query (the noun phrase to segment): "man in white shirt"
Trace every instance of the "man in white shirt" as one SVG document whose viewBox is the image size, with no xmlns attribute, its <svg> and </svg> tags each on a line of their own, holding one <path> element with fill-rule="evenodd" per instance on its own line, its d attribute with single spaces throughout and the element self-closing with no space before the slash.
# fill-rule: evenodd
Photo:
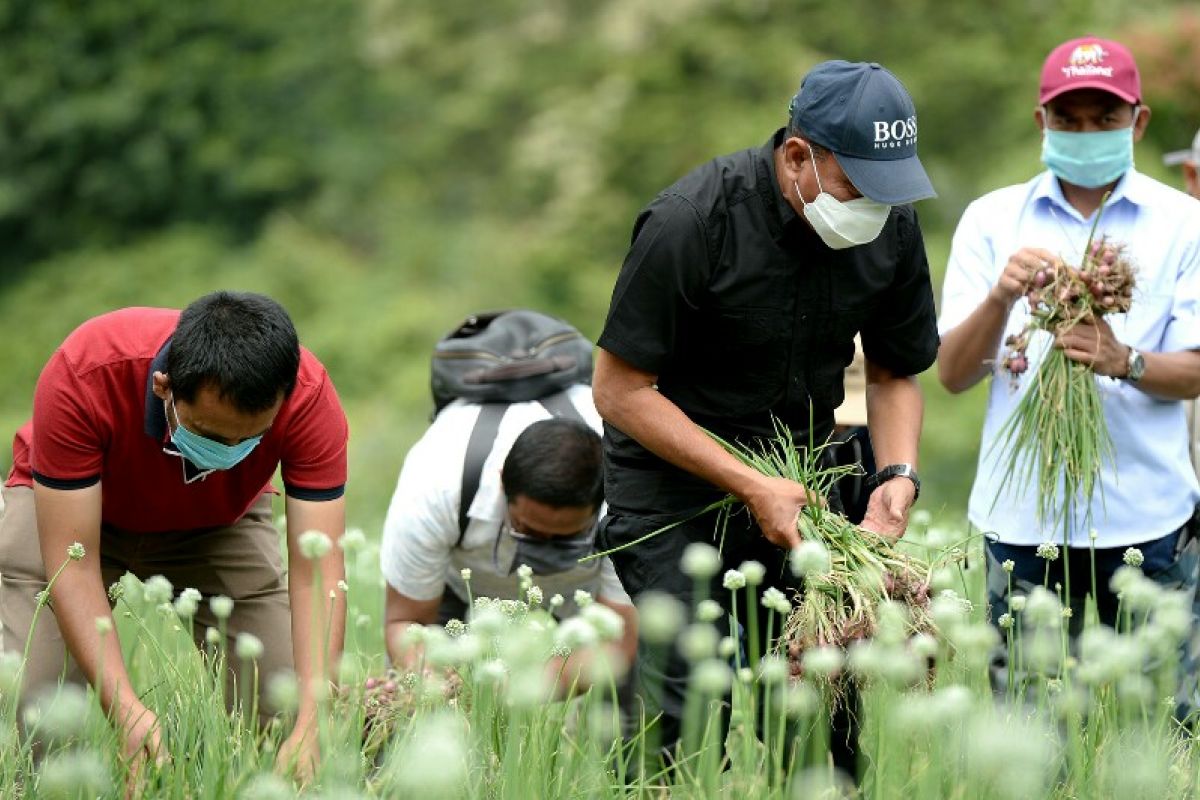
<svg viewBox="0 0 1200 800">
<path fill-rule="evenodd" d="M 1091 591 L 1091 546 L 1095 548 L 1097 603 L 1102 621 L 1113 626 L 1118 602 L 1108 583 L 1130 546 L 1141 550 L 1145 574 L 1166 586 L 1196 594 L 1197 560 L 1192 521 L 1200 492 L 1189 458 L 1183 405 L 1200 394 L 1200 203 L 1133 170 L 1133 143 L 1142 137 L 1151 112 L 1141 101 L 1140 79 L 1132 55 L 1118 43 L 1089 37 L 1063 43 L 1044 62 L 1036 119 L 1043 132 L 1043 161 L 1049 169 L 1026 183 L 994 191 L 970 204 L 956 230 L 943 289 L 938 376 L 950 392 L 962 392 L 999 370 L 1001 342 L 1027 325 L 1030 310 L 1024 294 L 1037 268 L 1061 260 L 1078 264 L 1105 193 L 1111 192 L 1096 233 L 1125 244 L 1138 269 L 1131 311 L 1077 326 L 1055 343 L 1070 359 L 1093 366 L 1114 447 L 1114 463 L 1103 468 L 1095 499 L 1066 524 L 1066 553 L 1050 563 L 1036 554 L 1040 542 L 1064 543 L 1063 529 L 1041 529 L 1036 517 L 1037 487 L 1018 487 L 1002 494 L 1004 453 L 996 438 L 1031 381 L 1023 380 L 1015 392 L 1003 378 L 991 382 L 978 468 L 969 504 L 970 522 L 997 537 L 987 545 L 989 598 L 993 620 L 1008 612 L 1009 585 L 1022 594 L 1045 580 L 1070 586 L 1073 630 L 1083 622 L 1083 596 Z M 1051 341 L 1040 333 L 1030 345 L 1028 375 L 1034 374 Z M 1194 659 L 1188 657 L 1181 671 L 1190 676 L 1178 699 L 1186 707 L 1194 690 Z"/>
<path fill-rule="evenodd" d="M 1198 130 L 1192 141 L 1191 148 L 1172 152 L 1164 155 L 1164 162 L 1170 166 L 1177 165 L 1181 166 L 1187 192 L 1200 201 L 1200 130 Z M 1200 401 L 1186 404 L 1192 464 L 1200 476 L 1200 425 L 1197 425 L 1197 407 Z"/>
<path fill-rule="evenodd" d="M 525 563 L 533 569 L 533 580 L 547 601 L 561 594 L 562 604 L 551 610 L 562 619 L 576 612 L 575 590 L 583 590 L 621 615 L 625 623 L 623 636 L 616 649 L 627 663 L 634 657 L 637 639 L 636 612 L 607 558 L 580 563 L 577 559 L 594 552 L 596 527 L 602 508 L 602 451 L 598 432 L 601 424 L 592 402 L 590 386 L 574 386 L 564 393 L 581 419 L 554 417 L 541 401 L 510 404 L 503 412 L 493 443 L 482 464 L 477 489 L 461 523 L 464 466 L 471 436 L 483 407 L 460 400 L 446 407 L 407 455 L 385 520 L 380 564 L 386 581 L 385 641 L 393 664 L 408 666 L 412 657 L 403 643 L 405 629 L 412 624 L 444 623 L 453 618 L 466 620 L 471 596 L 522 600 L 518 568 Z M 469 584 L 462 576 L 469 569 Z"/>
</svg>

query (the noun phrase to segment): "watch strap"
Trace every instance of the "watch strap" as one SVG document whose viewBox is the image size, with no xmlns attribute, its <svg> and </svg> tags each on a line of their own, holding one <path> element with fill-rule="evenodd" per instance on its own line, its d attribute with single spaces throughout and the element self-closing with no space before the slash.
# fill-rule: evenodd
<svg viewBox="0 0 1200 800">
<path fill-rule="evenodd" d="M 902 463 L 885 466 L 867 479 L 867 485 L 869 489 L 873 490 L 883 483 L 897 477 L 902 477 L 910 479 L 915 487 L 914 502 L 919 497 L 921 485 L 915 468 L 912 464 Z"/>
</svg>

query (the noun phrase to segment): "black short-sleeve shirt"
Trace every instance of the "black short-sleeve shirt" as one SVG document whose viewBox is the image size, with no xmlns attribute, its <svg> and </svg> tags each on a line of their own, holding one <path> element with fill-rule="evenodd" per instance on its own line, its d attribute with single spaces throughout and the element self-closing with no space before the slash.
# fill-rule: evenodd
<svg viewBox="0 0 1200 800">
<path fill-rule="evenodd" d="M 776 177 L 773 151 L 784 141 L 781 129 L 763 146 L 726 155 L 702 165 L 659 194 L 636 218 L 631 246 L 618 277 L 599 346 L 638 368 L 657 375 L 658 388 L 696 423 L 724 437 L 742 440 L 773 435 L 772 415 L 787 425 L 800 442 L 823 441 L 833 427 L 833 411 L 843 401 L 843 372 L 853 357 L 853 337 L 860 332 L 867 358 L 900 374 L 917 374 L 933 364 L 938 346 L 935 309 L 923 239 L 913 207 L 894 207 L 879 237 L 869 244 L 842 250 L 830 250 L 782 197 Z M 713 487 L 663 461 L 610 425 L 605 425 L 606 499 L 611 507 L 633 513 L 670 513 L 708 502 L 717 493 Z"/>
</svg>

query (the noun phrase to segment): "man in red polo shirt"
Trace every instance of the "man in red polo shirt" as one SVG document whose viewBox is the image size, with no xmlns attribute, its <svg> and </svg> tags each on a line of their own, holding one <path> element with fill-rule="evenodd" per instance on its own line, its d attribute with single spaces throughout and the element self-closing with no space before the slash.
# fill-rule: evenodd
<svg viewBox="0 0 1200 800">
<path fill-rule="evenodd" d="M 72 542 L 83 543 L 85 556 L 63 570 L 51 587 L 49 612 L 38 616 L 24 672 L 23 698 L 60 678 L 99 684 L 100 701 L 120 733 L 125 756 L 136 763 L 165 756 L 157 715 L 142 703 L 131 684 L 116 636 L 99 633 L 112 622 L 106 587 L 128 570 L 141 578 L 160 573 L 176 586 L 196 588 L 206 599 L 223 595 L 235 601 L 226 623 L 229 637 L 251 632 L 265 644 L 258 671 L 264 677 L 294 667 L 304 689 L 296 725 L 280 751 L 280 763 L 308 774 L 318 756 L 315 717 L 320 685 L 342 650 L 345 605 L 315 596 L 316 574 L 326 592 L 345 576 L 338 549 L 311 561 L 297 550 L 301 532 L 319 529 L 335 540 L 344 533 L 347 424 L 331 380 L 318 359 L 301 347 L 289 316 L 275 301 L 261 295 L 217 292 L 198 299 L 183 311 L 133 307 L 93 318 L 76 329 L 53 354 L 37 382 L 32 420 L 15 435 L 13 468 L 4 490 L 6 512 L 0 524 L 0 611 L 5 649 L 22 653 L 45 578 L 63 565 Z M 286 495 L 288 573 L 284 569 L 270 505 L 271 480 L 280 466 Z M 198 639 L 218 623 L 207 601 L 200 604 L 194 619 Z"/>
</svg>

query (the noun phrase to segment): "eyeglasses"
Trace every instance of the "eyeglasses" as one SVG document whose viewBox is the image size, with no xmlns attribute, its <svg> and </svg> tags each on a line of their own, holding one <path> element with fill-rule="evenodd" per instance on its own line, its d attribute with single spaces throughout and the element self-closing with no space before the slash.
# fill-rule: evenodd
<svg viewBox="0 0 1200 800">
<path fill-rule="evenodd" d="M 518 530 L 511 518 L 506 515 L 502 528 L 515 540 L 523 542 L 546 544 L 559 544 L 568 545 L 593 540 L 597 532 L 599 524 L 599 516 L 597 513 L 585 527 L 576 532 L 563 534 L 536 534 L 528 533 Z"/>
</svg>

